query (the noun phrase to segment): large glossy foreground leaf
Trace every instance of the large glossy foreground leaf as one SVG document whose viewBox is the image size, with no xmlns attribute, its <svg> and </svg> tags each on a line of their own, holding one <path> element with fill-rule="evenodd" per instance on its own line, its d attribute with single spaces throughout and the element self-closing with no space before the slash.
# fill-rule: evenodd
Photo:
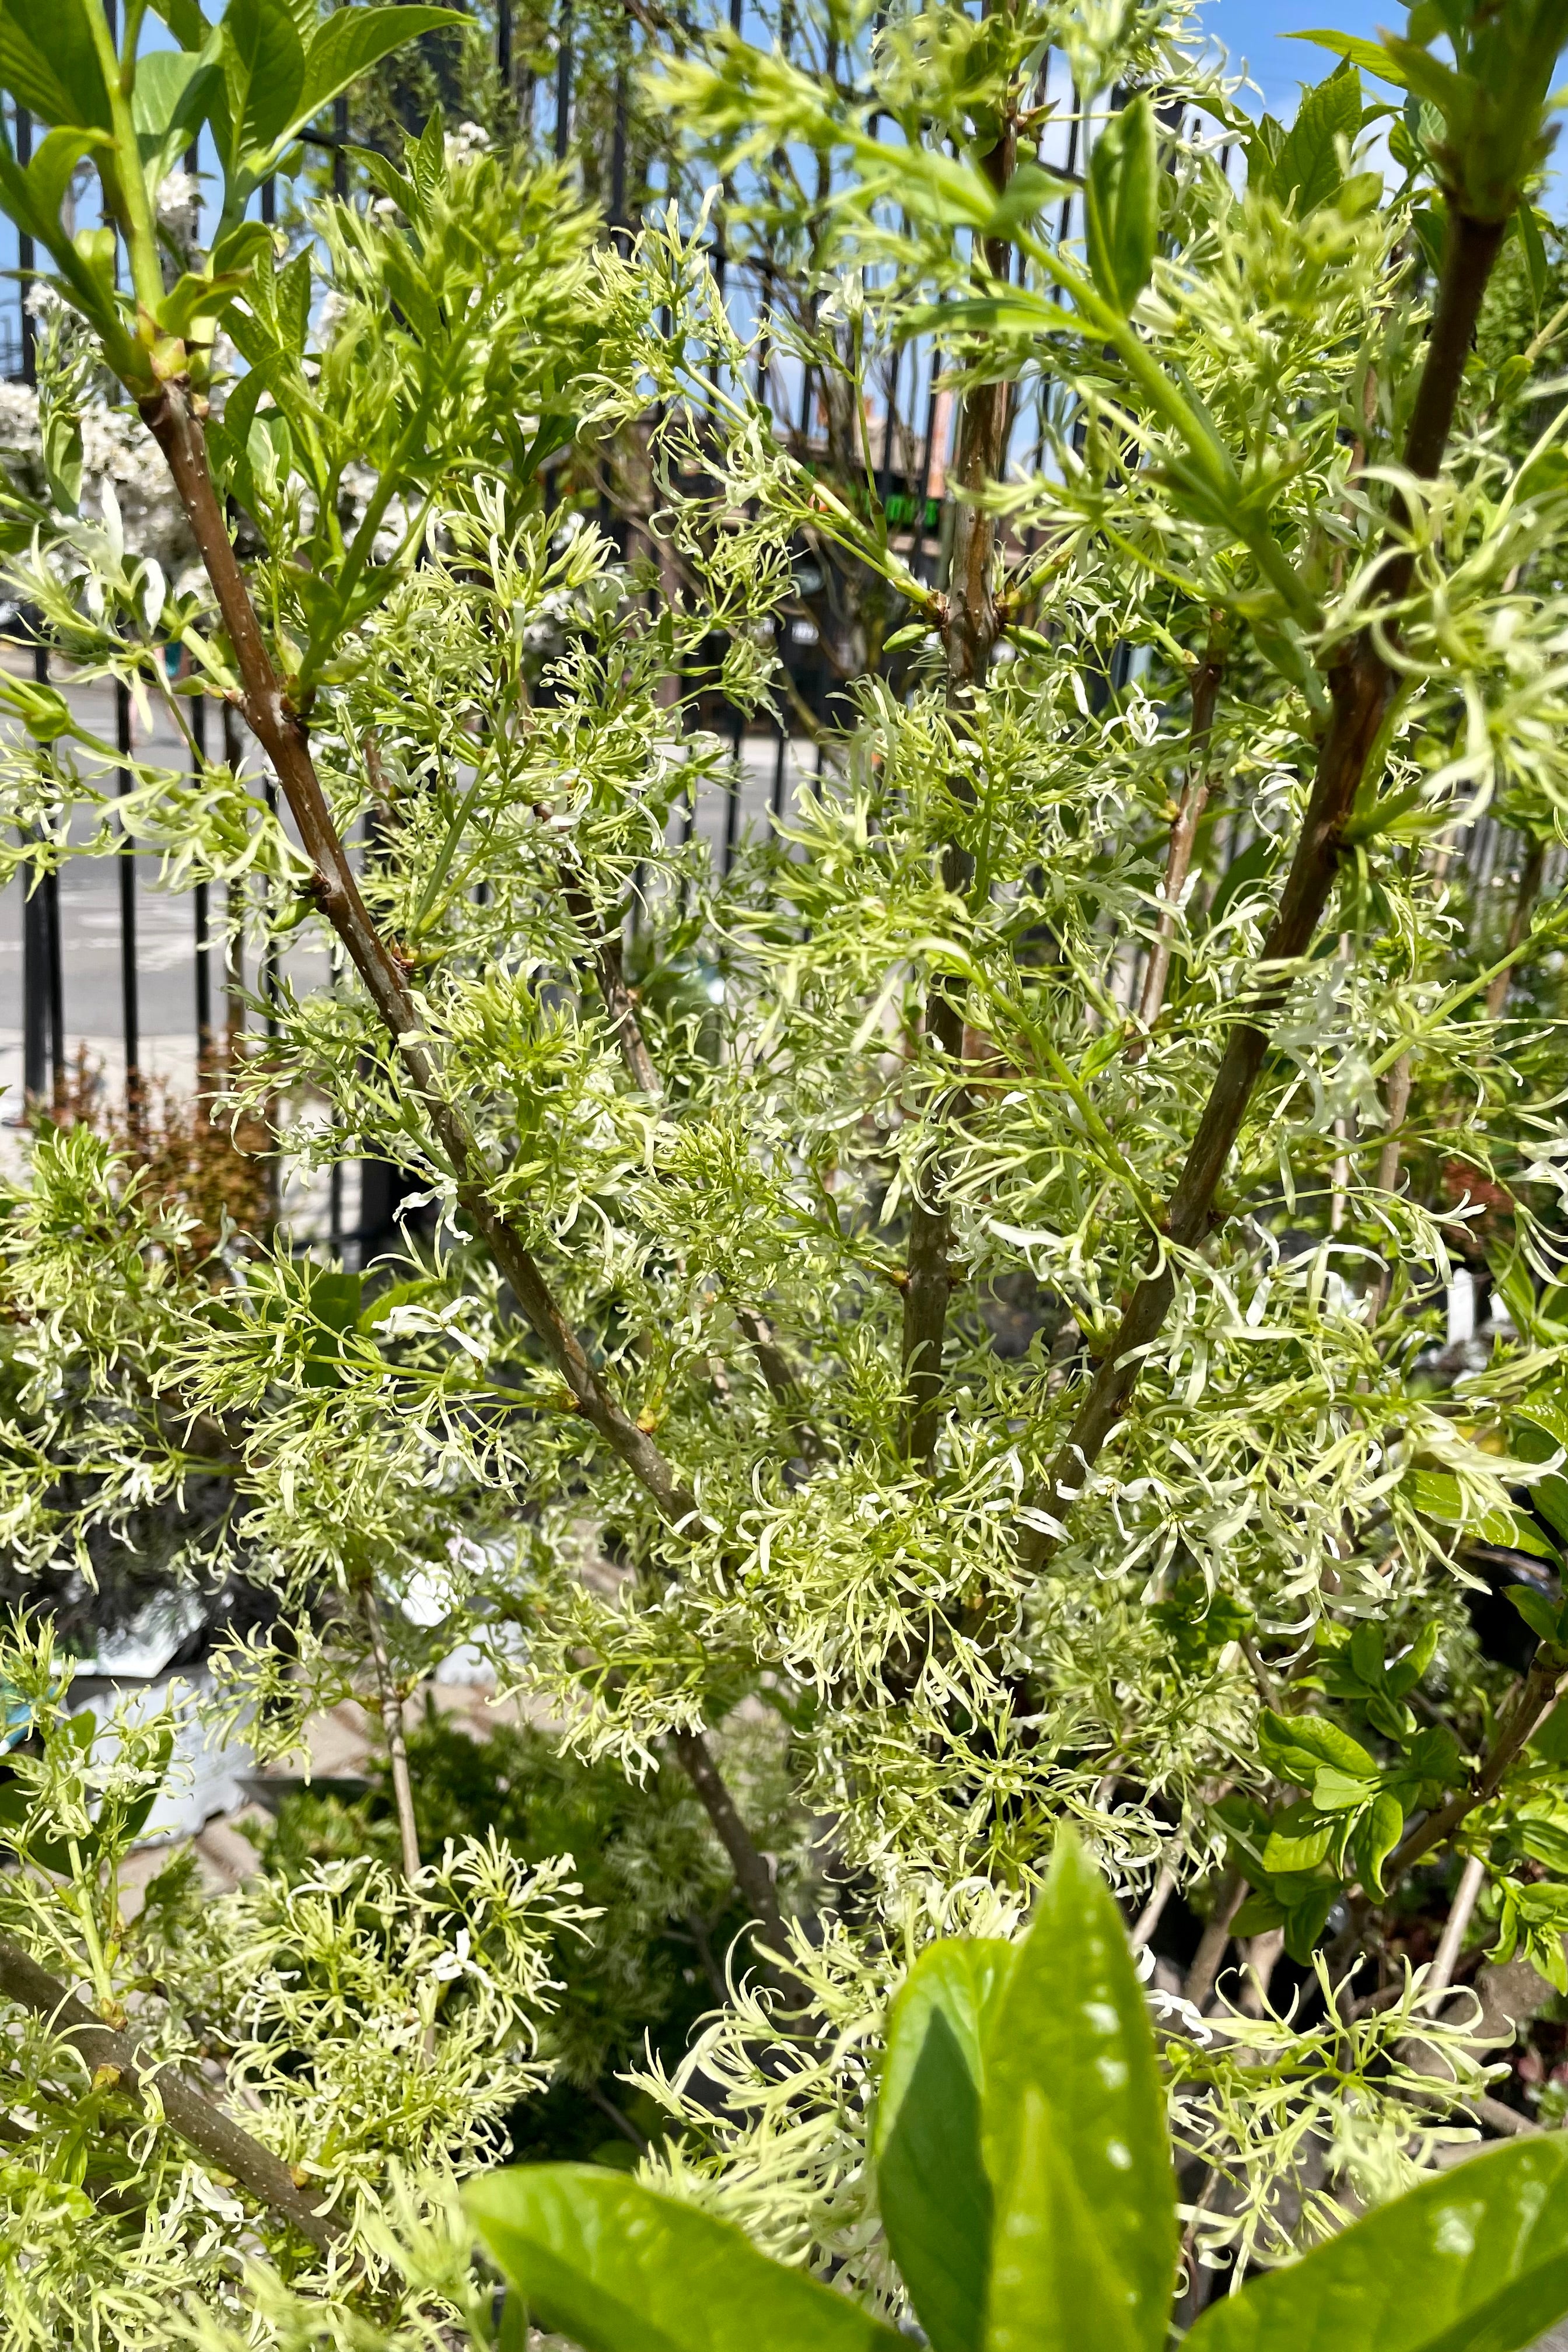
<svg viewBox="0 0 1568 2352">
<path fill-rule="evenodd" d="M 981 2114 L 985 2084 L 988 2030 L 1016 1964 L 1019 1948 L 996 1939 L 946 1939 L 923 1953 L 892 2004 L 873 2138 L 879 2210 L 891 2250 L 934 2352 L 981 2352 L 984 2338 L 994 2200 L 981 2150 Z"/>
<path fill-rule="evenodd" d="M 983 1940 L 942 1942 L 924 1953 L 892 2006 L 873 2142 L 879 2204 L 890 2247 L 935 2352 L 1158 2352 L 1164 2342 L 1177 2259 L 1172 2169 L 1153 2041 L 1121 1919 L 1103 1883 L 1071 1836 L 1063 1835 L 1028 1936 L 1015 1947 Z"/>
<path fill-rule="evenodd" d="M 1289 2268 L 1271 2273 L 1209 2308 L 1185 2339 L 1184 2352 L 1520 2352 L 1568 2310 L 1568 2137 L 1522 2141 L 1475 2158 L 1364 2218 Z"/>
<path fill-rule="evenodd" d="M 806 2274 L 762 2256 L 733 2226 L 599 2168 L 558 2163 L 497 2171 L 469 2186 L 464 2202 L 491 2255 L 542 2324 L 568 2335 L 587 2352 L 908 2352 L 900 2337 L 854 2304 Z"/>
<path fill-rule="evenodd" d="M 1031 1927 L 988 2030 L 981 2144 L 995 2201 L 985 2346 L 990 2352 L 1159 2352 L 1166 2340 L 1177 2260 L 1173 2169 L 1153 2036 L 1123 1922 L 1109 1891 L 1074 1837 L 1062 1834 Z"/>
</svg>

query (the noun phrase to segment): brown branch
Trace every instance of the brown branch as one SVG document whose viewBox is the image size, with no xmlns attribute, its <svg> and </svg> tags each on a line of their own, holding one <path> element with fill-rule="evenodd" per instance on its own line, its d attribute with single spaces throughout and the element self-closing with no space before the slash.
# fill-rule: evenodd
<svg viewBox="0 0 1568 2352">
<path fill-rule="evenodd" d="M 171 2129 L 216 2170 L 228 2176 L 321 2251 L 327 2252 L 340 2234 L 342 2224 L 333 2214 L 318 2210 L 283 2160 L 247 2133 L 191 2082 L 178 2065 L 148 2060 L 131 2033 L 104 2024 L 76 1995 L 11 1940 L 0 1936 L 0 1994 L 44 2020 L 79 2053 L 89 2074 L 109 2066 L 119 2074 L 118 2088 L 144 2104 L 145 2090 L 153 2089 Z"/>
<path fill-rule="evenodd" d="M 1423 1998 L 1429 2000 L 1450 1986 L 1472 1916 L 1485 1880 L 1485 1864 L 1474 1855 L 1466 1862 L 1436 1954 L 1423 1985 Z"/>
<path fill-rule="evenodd" d="M 1026 1530 L 1019 1549 L 1026 1571 L 1042 1566 L 1061 1538 L 1061 1522 L 1127 1408 L 1146 1353 L 1162 1330 L 1175 1295 L 1177 1255 L 1196 1252 L 1222 1219 L 1215 1210 L 1219 1185 L 1248 1108 L 1293 968 L 1313 940 L 1338 874 L 1345 835 L 1393 691 L 1394 673 L 1369 630 L 1334 653 L 1328 673 L 1331 709 L 1303 824 L 1261 960 L 1263 975 L 1248 1016 L 1233 1026 L 1163 1226 L 1169 1244 L 1157 1266 L 1142 1279 L 1047 1478 L 1043 1500 L 1051 1528 Z M 1450 215 L 1447 261 L 1405 456 L 1410 472 L 1429 478 L 1440 463 L 1488 277 L 1501 240 L 1501 225 Z M 1398 540 L 1408 517 L 1405 500 L 1395 497 L 1384 593 L 1394 603 L 1409 592 L 1414 556 Z"/>
<path fill-rule="evenodd" d="M 1516 958 L 1528 932 L 1531 917 L 1544 874 L 1545 848 L 1542 840 L 1531 839 L 1521 872 L 1504 951 L 1510 958 Z M 1485 1007 L 1488 1017 L 1497 1020 L 1506 1008 L 1515 967 L 1511 961 L 1495 974 L 1486 993 Z"/>
<path fill-rule="evenodd" d="M 1397 1846 L 1384 1868 L 1384 1882 L 1390 1885 L 1434 1848 L 1447 1842 L 1469 1814 L 1492 1798 L 1507 1770 L 1556 1705 L 1559 1685 L 1565 1678 L 1563 1654 L 1542 1643 L 1516 1694 L 1515 1701 L 1492 1747 L 1467 1790 L 1459 1792 L 1428 1814 Z"/>
<path fill-rule="evenodd" d="M 952 483 L 957 493 L 952 548 L 942 632 L 947 660 L 947 707 L 961 725 L 977 691 L 983 690 L 1000 625 L 995 601 L 995 521 L 981 495 L 1001 472 L 1006 453 L 1010 386 L 1002 382 L 972 386 L 962 399 Z M 903 1444 L 910 1461 L 929 1466 L 935 1446 L 942 1391 L 946 1318 L 954 1278 L 951 1263 L 950 1153 L 939 1139 L 920 1170 L 912 1192 L 900 1353 L 906 1402 Z M 959 1114 L 966 1096 L 962 1078 L 964 988 L 963 982 L 942 973 L 928 988 L 924 1016 L 925 1035 L 953 1080 L 943 1091 L 939 1118 L 943 1129 Z M 1016 124 L 1005 117 L 994 144 L 981 165 L 999 195 L 1011 179 L 1016 159 Z M 951 838 L 942 847 L 942 887 L 955 898 L 966 895 L 973 877 L 973 858 Z M 984 262 L 991 278 L 1006 279 L 1012 253 L 1005 239 L 984 241 Z M 967 779 L 955 775 L 950 788 L 958 803 L 971 798 Z"/>
<path fill-rule="evenodd" d="M 1193 673 L 1189 746 L 1183 787 L 1170 834 L 1163 891 L 1163 910 L 1143 981 L 1138 1015 L 1142 1032 L 1128 1045 L 1127 1059 L 1137 1061 L 1146 1049 L 1149 1033 L 1163 1004 L 1175 931 L 1177 905 L 1188 877 L 1198 826 L 1209 795 L 1207 750 L 1225 667 L 1225 644 L 1222 614 L 1211 612 L 1207 644 L 1202 659 Z"/>
<path fill-rule="evenodd" d="M 374 927 L 341 842 L 310 752 L 307 731 L 274 669 L 211 479 L 203 432 L 184 381 L 174 381 L 141 404 L 143 418 L 164 455 L 205 568 L 241 675 L 246 719 L 271 761 L 313 868 L 318 899 L 376 1006 L 456 1181 L 457 1199 L 478 1231 L 584 1417 L 633 1473 L 668 1521 L 678 1527 L 696 1513 L 695 1500 L 675 1469 L 596 1375 L 527 1245 L 490 1201 L 485 1160 L 467 1119 L 444 1095 L 421 1013 L 409 990 L 404 968 Z"/>
<path fill-rule="evenodd" d="M 1248 1892 L 1247 1884 L 1239 1873 L 1231 1872 L 1222 1880 L 1216 1895 L 1215 1909 L 1204 1930 L 1183 1986 L 1183 1997 L 1201 2011 L 1213 1992 L 1215 1979 L 1231 1938 L 1231 1925 Z"/>
<path fill-rule="evenodd" d="M 1384 1091 L 1386 1125 L 1379 1158 L 1376 1181 L 1380 1190 L 1392 1193 L 1398 1188 L 1402 1157 L 1404 1123 L 1408 1108 L 1412 1087 L 1412 1068 L 1409 1052 L 1400 1055 L 1388 1071 Z"/>
<path fill-rule="evenodd" d="M 391 1667 L 378 1604 L 372 1586 L 367 1581 L 363 1591 L 363 1605 L 377 1684 L 378 1707 L 385 1740 L 405 1879 L 414 1882 L 422 1869 L 405 1739 L 402 1702 Z"/>
<path fill-rule="evenodd" d="M 342 845 L 310 752 L 307 732 L 274 670 L 211 478 L 204 435 L 184 382 L 174 381 L 141 404 L 143 419 L 165 456 L 239 667 L 247 720 L 271 761 L 315 871 L 318 899 L 375 1003 L 457 1181 L 457 1194 L 584 1417 L 632 1471 L 667 1521 L 678 1528 L 696 1514 L 696 1502 L 668 1461 L 599 1381 L 527 1246 L 489 1202 L 484 1157 L 459 1110 L 444 1097 L 421 1018 L 398 961 L 376 930 Z M 740 1817 L 700 1733 L 680 1735 L 673 1744 L 731 1861 L 742 1893 L 772 1936 L 783 1937 L 767 1867 Z M 399 1805 L 405 1863 L 418 1854 Z M 636 1024 L 628 990 L 621 1011 Z"/>
<path fill-rule="evenodd" d="M 591 971 L 632 1085 L 657 1104 L 663 1101 L 663 1088 L 642 1030 L 635 995 L 626 979 L 619 929 L 606 929 L 595 911 L 585 877 L 574 859 L 563 857 L 557 866 L 567 909 L 582 938 L 588 943 L 588 954 L 578 959 L 579 968 Z"/>
<path fill-rule="evenodd" d="M 783 1958 L 788 1949 L 772 1869 L 752 1839 L 737 1808 L 701 1732 L 675 1730 L 668 1735 L 668 1746 L 690 1780 L 728 1856 L 740 1891 L 769 1948 Z"/>
</svg>

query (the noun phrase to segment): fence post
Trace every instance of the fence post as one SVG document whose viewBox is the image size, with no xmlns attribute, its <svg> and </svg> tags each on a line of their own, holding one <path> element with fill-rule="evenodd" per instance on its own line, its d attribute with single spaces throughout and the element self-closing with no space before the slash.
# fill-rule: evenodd
<svg viewBox="0 0 1568 2352">
<path fill-rule="evenodd" d="M 232 880 L 226 886 L 225 1018 L 225 1054 L 237 1055 L 240 1049 L 237 1042 L 247 1024 L 244 999 L 244 884 Z M 221 706 L 225 762 L 237 784 L 243 755 L 237 720 L 232 706 L 226 699 Z"/>
<path fill-rule="evenodd" d="M 37 325 L 29 307 L 36 254 L 34 238 L 30 234 L 19 231 L 17 272 L 20 304 L 20 348 L 23 382 L 30 387 L 37 386 Z M 25 172 L 32 158 L 32 126 L 30 112 L 18 105 L 15 111 L 15 141 L 17 163 Z"/>
<path fill-rule="evenodd" d="M 571 0 L 563 0 L 556 74 L 556 115 L 554 133 L 554 150 L 557 162 L 564 163 L 569 149 L 573 77 L 573 11 Z"/>
<path fill-rule="evenodd" d="M 208 884 L 200 880 L 194 888 L 195 959 L 195 996 L 198 1090 L 205 1067 L 213 1057 L 212 996 Z M 205 691 L 195 696 L 191 705 L 192 733 L 197 754 L 198 779 L 207 761 L 207 704 Z"/>
<path fill-rule="evenodd" d="M 140 1126 L 142 1108 L 139 1028 L 139 985 L 137 950 L 136 867 L 131 835 L 121 824 L 122 840 L 119 856 L 119 880 L 122 1024 L 125 1061 L 125 1093 L 127 1121 L 134 1134 Z M 116 743 L 121 764 L 116 770 L 116 793 L 122 799 L 131 793 L 132 709 L 130 689 L 122 679 L 115 679 Z"/>
<path fill-rule="evenodd" d="M 46 976 L 47 958 L 47 911 L 42 895 L 42 881 L 24 868 L 20 877 L 23 893 L 23 1104 L 27 1107 L 42 1098 L 47 1082 L 48 1013 Z"/>
</svg>

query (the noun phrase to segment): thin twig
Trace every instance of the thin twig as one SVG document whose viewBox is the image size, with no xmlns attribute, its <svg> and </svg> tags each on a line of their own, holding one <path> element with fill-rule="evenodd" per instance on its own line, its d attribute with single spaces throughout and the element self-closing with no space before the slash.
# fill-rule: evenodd
<svg viewBox="0 0 1568 2352">
<path fill-rule="evenodd" d="M 153 2089 L 170 2128 L 216 2170 L 228 2175 L 321 2252 L 330 2249 L 342 2227 L 335 2215 L 317 2210 L 289 2167 L 241 2127 L 192 2083 L 177 2063 L 146 2059 L 133 2035 L 100 2021 L 75 1994 L 8 1938 L 0 1937 L 0 1994 L 43 2019 L 78 2051 L 89 2074 L 109 2067 L 119 2076 L 114 2087 L 143 2104 L 145 2090 Z"/>
<path fill-rule="evenodd" d="M 403 965 L 377 930 L 362 897 L 310 751 L 308 734 L 274 667 L 212 480 L 203 430 L 186 382 L 175 378 L 140 404 L 143 420 L 164 455 L 240 671 L 246 719 L 270 761 L 313 866 L 317 899 L 375 1004 L 456 1182 L 456 1195 L 568 1390 L 574 1406 L 627 1466 L 677 1534 L 699 1517 L 696 1500 L 679 1473 L 596 1373 L 576 1332 L 568 1324 L 527 1244 L 490 1199 L 491 1172 L 464 1113 L 447 1093 Z M 694 1785 L 727 1849 L 758 1854 L 710 1757 Z"/>
<path fill-rule="evenodd" d="M 1246 1980 L 1239 2005 L 1243 2013 L 1259 2019 L 1266 2013 L 1270 1982 L 1284 1948 L 1284 1931 L 1282 1927 L 1265 1930 L 1247 1940 L 1245 1948 L 1244 1970 Z"/>
<path fill-rule="evenodd" d="M 1536 837 L 1531 843 L 1521 873 L 1504 950 L 1510 959 L 1516 957 L 1527 936 L 1531 914 L 1544 874 L 1545 844 Z M 1506 1007 L 1515 970 L 1511 961 L 1497 971 L 1489 987 L 1485 1001 L 1486 1014 L 1493 1020 L 1500 1017 Z"/>
<path fill-rule="evenodd" d="M 645 2158 L 650 2151 L 650 2143 L 610 2097 L 600 2090 L 596 2083 L 591 2083 L 583 2086 L 585 2095 L 639 2151 Z"/>
<path fill-rule="evenodd" d="M 404 1874 L 411 1884 L 417 1879 L 422 1868 L 405 1734 L 402 1699 L 388 1655 L 378 1604 L 372 1586 L 367 1582 L 363 1591 L 362 1601 L 377 1684 L 378 1706 L 388 1754 L 391 1781 L 399 1829 Z"/>
<path fill-rule="evenodd" d="M 1239 1873 L 1231 1872 L 1221 1881 L 1213 1915 L 1205 1926 L 1183 1987 L 1183 1998 L 1201 2011 L 1213 1993 L 1215 1982 L 1231 1939 L 1231 1924 L 1248 1893 L 1247 1884 Z"/>
<path fill-rule="evenodd" d="M 1556 1705 L 1560 1683 L 1568 1678 L 1561 1654 L 1543 1643 L 1517 1693 L 1500 1734 L 1468 1790 L 1459 1792 L 1425 1817 L 1403 1840 L 1385 1865 L 1385 1884 L 1394 1884 L 1415 1862 L 1436 1846 L 1446 1843 L 1468 1816 L 1494 1795 L 1506 1771 Z"/>
<path fill-rule="evenodd" d="M 1140 1949 L 1148 1944 L 1156 1929 L 1176 1885 L 1173 1870 L 1168 1863 L 1161 1866 L 1148 1898 L 1131 1932 L 1130 1942 L 1134 1949 Z"/>
<path fill-rule="evenodd" d="M 1477 1856 L 1468 1859 L 1458 1882 L 1433 1963 L 1428 1970 L 1424 1988 L 1424 1997 L 1430 2000 L 1449 1987 L 1474 1908 L 1485 1881 L 1485 1864 Z"/>
<path fill-rule="evenodd" d="M 1269 1037 L 1296 966 L 1310 947 L 1337 879 L 1348 830 L 1397 686 L 1394 668 L 1371 629 L 1335 649 L 1327 672 L 1330 708 L 1306 814 L 1260 961 L 1261 978 L 1247 1015 L 1232 1024 L 1206 1103 L 1163 1218 L 1163 1240 L 1156 1265 L 1140 1282 L 1035 1503 L 1043 1523 L 1026 1527 L 1018 1548 L 1025 1572 L 1037 1572 L 1062 1540 L 1062 1523 L 1130 1403 L 1145 1359 L 1164 1325 L 1176 1295 L 1178 1265 L 1199 1251 L 1221 1218 L 1216 1199 L 1268 1054 Z M 1438 300 L 1405 450 L 1405 465 L 1416 478 L 1432 478 L 1441 462 L 1481 301 L 1502 236 L 1502 223 L 1477 221 L 1453 209 Z M 1409 593 L 1415 567 L 1405 501 L 1396 493 L 1383 547 L 1382 596 L 1394 606 Z"/>
<path fill-rule="evenodd" d="M 1136 1062 L 1146 1050 L 1149 1034 L 1163 1005 L 1174 938 L 1178 905 L 1189 873 L 1198 826 L 1208 798 L 1208 747 L 1225 667 L 1224 618 L 1217 611 L 1210 614 L 1209 635 L 1203 657 L 1193 673 L 1191 725 L 1184 778 L 1170 834 L 1163 883 L 1161 918 L 1145 971 L 1138 1014 L 1140 1032 L 1128 1045 L 1127 1058 Z"/>
<path fill-rule="evenodd" d="M 316 898 L 371 995 L 453 1179 L 458 1202 L 476 1228 L 583 1416 L 626 1465 L 676 1529 L 696 1516 L 696 1502 L 679 1473 L 609 1390 L 563 1316 L 525 1240 L 491 1200 L 492 1173 L 465 1113 L 445 1087 L 423 1014 L 411 992 L 405 968 L 375 927 L 342 842 L 310 751 L 307 729 L 291 704 L 273 665 L 211 478 L 203 432 L 185 383 L 175 379 L 141 403 L 142 417 L 164 455 L 206 572 L 243 681 L 245 718 L 270 760 L 313 867 Z"/>
</svg>

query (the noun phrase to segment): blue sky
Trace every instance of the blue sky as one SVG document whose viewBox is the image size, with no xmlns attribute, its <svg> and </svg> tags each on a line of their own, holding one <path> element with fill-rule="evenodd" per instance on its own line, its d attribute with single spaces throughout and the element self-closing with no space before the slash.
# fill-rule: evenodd
<svg viewBox="0 0 1568 2352">
<path fill-rule="evenodd" d="M 1292 110 L 1300 82 L 1320 79 L 1333 62 L 1324 52 L 1284 37 L 1295 30 L 1330 28 L 1373 38 L 1381 26 L 1403 27 L 1406 11 L 1398 0 L 1209 0 L 1201 9 L 1200 22 L 1228 51 L 1234 64 L 1246 60 L 1251 79 L 1260 87 L 1269 110 L 1277 114 Z"/>
</svg>

